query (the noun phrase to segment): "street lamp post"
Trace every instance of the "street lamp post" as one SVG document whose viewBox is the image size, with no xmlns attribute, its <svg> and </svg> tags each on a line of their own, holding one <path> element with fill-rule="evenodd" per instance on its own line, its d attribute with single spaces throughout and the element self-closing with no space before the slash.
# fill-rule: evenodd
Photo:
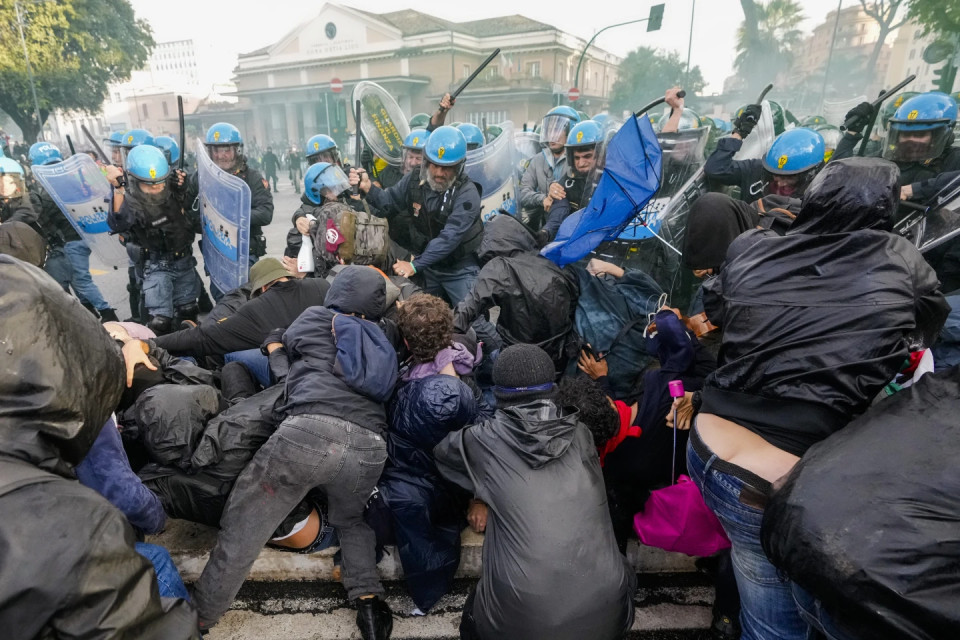
<svg viewBox="0 0 960 640">
<path fill-rule="evenodd" d="M 824 105 L 828 79 L 839 25 L 841 8 L 843 0 L 838 0 L 837 11 L 831 43 L 825 68 L 824 69 L 824 75 L 819 102 L 818 113 L 822 113 Z"/>
<path fill-rule="evenodd" d="M 588 41 L 579 58 L 575 78 L 574 87 L 579 88 L 579 76 L 582 63 L 586 53 L 589 48 L 598 36 L 604 31 L 616 27 L 643 22 L 649 22 L 647 31 L 652 31 L 659 30 L 662 20 L 664 4 L 658 4 L 651 7 L 649 16 L 646 18 L 633 20 L 606 26 L 595 33 L 592 38 Z"/>
<path fill-rule="evenodd" d="M 18 27 L 23 49 L 29 81 L 31 89 L 38 129 L 38 139 L 43 140 L 42 123 L 31 65 L 28 50 L 25 39 L 23 11 L 19 1 L 15 0 L 14 5 Z"/>
</svg>

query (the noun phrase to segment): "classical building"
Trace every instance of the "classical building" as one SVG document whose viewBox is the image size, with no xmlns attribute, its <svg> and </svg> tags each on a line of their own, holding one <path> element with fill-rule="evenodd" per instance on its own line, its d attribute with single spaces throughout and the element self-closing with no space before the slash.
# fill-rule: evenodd
<svg viewBox="0 0 960 640">
<path fill-rule="evenodd" d="M 408 116 L 418 112 L 432 112 L 445 92 L 453 90 L 497 47 L 502 52 L 460 96 L 447 120 L 491 124 L 507 120 L 532 126 L 553 106 L 567 103 L 567 90 L 574 85 L 578 60 L 586 41 L 547 24 L 517 15 L 460 23 L 451 22 L 413 10 L 377 14 L 327 2 L 316 17 L 301 24 L 274 45 L 239 56 L 235 80 L 241 104 L 250 111 L 253 130 L 247 133 L 261 143 L 285 143 L 298 146 L 313 133 L 330 133 L 342 143 L 354 128 L 350 98 L 353 87 L 362 80 L 375 81 L 391 93 Z M 595 113 L 606 109 L 620 58 L 591 45 L 581 65 L 579 85 L 581 97 L 574 107 Z M 332 88 L 338 79 L 343 89 L 337 94 Z"/>
<path fill-rule="evenodd" d="M 943 61 L 932 64 L 925 63 L 922 56 L 925 48 L 938 40 L 935 34 L 924 36 L 920 26 L 912 22 L 908 22 L 899 29 L 897 36 L 893 43 L 893 50 L 887 76 L 887 86 L 892 86 L 912 74 L 917 76 L 915 80 L 904 89 L 910 91 L 923 92 L 935 90 L 934 82 L 938 79 L 933 73 L 944 65 Z M 954 90 L 958 88 L 955 82 Z"/>
</svg>

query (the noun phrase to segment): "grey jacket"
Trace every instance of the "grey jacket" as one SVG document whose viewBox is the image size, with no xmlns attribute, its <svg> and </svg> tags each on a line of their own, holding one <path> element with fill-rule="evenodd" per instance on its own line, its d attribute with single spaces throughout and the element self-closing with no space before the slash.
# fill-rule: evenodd
<svg viewBox="0 0 960 640">
<path fill-rule="evenodd" d="M 526 209 L 533 209 L 542 206 L 542 201 L 546 197 L 549 186 L 554 180 L 554 169 L 547 160 L 547 154 L 553 155 L 548 151 L 542 151 L 532 158 L 521 179 L 519 190 L 520 206 Z M 566 156 L 562 155 L 556 162 L 560 165 L 560 174 L 565 173 Z"/>
</svg>

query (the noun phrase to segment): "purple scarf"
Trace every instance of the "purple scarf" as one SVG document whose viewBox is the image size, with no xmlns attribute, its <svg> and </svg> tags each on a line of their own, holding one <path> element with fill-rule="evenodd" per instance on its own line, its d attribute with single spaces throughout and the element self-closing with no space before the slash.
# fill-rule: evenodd
<svg viewBox="0 0 960 640">
<path fill-rule="evenodd" d="M 454 341 L 452 346 L 445 348 L 438 353 L 433 361 L 417 364 L 410 367 L 401 377 L 404 382 L 421 379 L 438 373 L 449 364 L 453 364 L 455 372 L 459 375 L 469 375 L 477 364 L 482 360 L 482 346 L 478 343 L 476 355 L 471 354 L 464 345 Z"/>
</svg>

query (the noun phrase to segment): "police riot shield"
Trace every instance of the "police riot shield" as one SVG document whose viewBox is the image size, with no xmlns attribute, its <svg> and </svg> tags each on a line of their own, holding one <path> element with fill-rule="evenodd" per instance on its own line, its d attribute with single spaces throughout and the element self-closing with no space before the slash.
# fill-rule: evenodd
<svg viewBox="0 0 960 640">
<path fill-rule="evenodd" d="M 960 235 L 960 175 L 940 192 L 926 211 L 918 210 L 910 213 L 902 218 L 895 226 L 895 231 L 909 240 L 921 251 L 925 253 Z"/>
<path fill-rule="evenodd" d="M 517 179 L 520 179 L 534 156 L 542 150 L 539 139 L 539 135 L 530 131 L 517 131 L 514 136 L 514 144 L 515 164 L 518 174 Z"/>
<path fill-rule="evenodd" d="M 514 146 L 513 123 L 508 121 L 499 124 L 503 131 L 501 135 L 488 144 L 467 152 L 465 170 L 468 176 L 482 188 L 481 200 L 483 221 L 486 222 L 495 212 L 500 211 L 516 214 L 517 180 L 514 161 L 515 157 Z"/>
<path fill-rule="evenodd" d="M 220 169 L 212 160 L 202 142 L 197 141 L 200 215 L 203 235 L 202 250 L 205 265 L 212 281 L 220 290 L 225 292 L 235 289 L 248 280 L 251 213 L 251 190 L 243 180 Z"/>
<path fill-rule="evenodd" d="M 395 166 L 400 166 L 402 162 L 402 143 L 410 131 L 406 116 L 395 100 L 383 87 L 372 82 L 362 81 L 355 86 L 353 93 L 353 103 L 359 100 L 361 104 L 361 115 L 360 128 L 363 138 L 375 154 Z"/>
<path fill-rule="evenodd" d="M 864 94 L 850 99 L 841 101 L 824 101 L 823 104 L 822 114 L 828 123 L 834 125 L 839 125 L 843 123 L 847 112 L 862 102 L 868 101 L 868 99 Z"/>
<path fill-rule="evenodd" d="M 112 194 L 111 187 L 104 174 L 94 160 L 86 154 L 75 154 L 63 162 L 32 167 L 33 174 L 56 203 L 89 248 L 106 265 L 115 268 L 126 268 L 129 264 L 129 258 L 125 249 L 116 238 L 111 237 L 107 220 Z"/>
</svg>

